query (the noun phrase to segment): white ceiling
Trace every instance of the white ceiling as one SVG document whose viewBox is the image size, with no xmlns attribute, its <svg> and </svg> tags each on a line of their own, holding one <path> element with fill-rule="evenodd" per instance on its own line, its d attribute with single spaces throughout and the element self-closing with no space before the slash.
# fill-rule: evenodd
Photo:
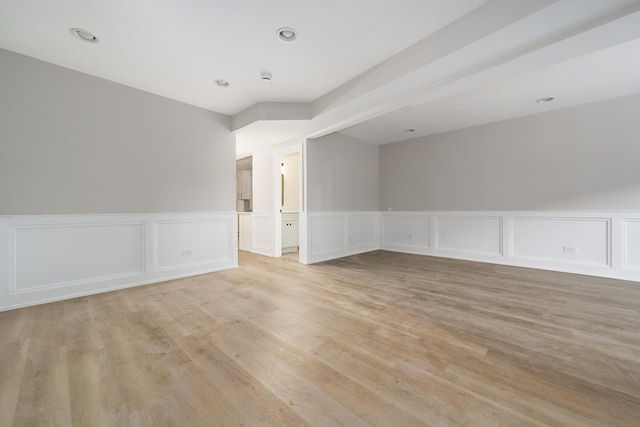
<svg viewBox="0 0 640 427">
<path fill-rule="evenodd" d="M 311 101 L 458 18 L 485 1 L 481 0 L 382 0 L 270 0 L 59 0 L 0 0 L 0 44 L 3 48 L 228 115 L 233 115 L 260 101 Z M 69 31 L 74 26 L 93 32 L 99 40 L 97 45 L 84 44 L 72 37 Z M 285 44 L 276 37 L 277 29 L 288 26 L 297 29 L 299 37 L 295 43 Z M 270 71 L 274 78 L 269 84 L 260 80 L 261 71 Z M 214 85 L 215 79 L 227 79 L 231 85 L 227 90 Z"/>
<path fill-rule="evenodd" d="M 372 143 L 387 143 L 629 94 L 640 91 L 640 0 L 275 0 L 269 1 L 157 0 L 0 0 L 0 47 L 217 112 L 233 116 L 239 155 L 288 141 L 340 131 Z M 300 35 L 296 43 L 284 44 L 276 38 L 277 29 L 286 25 L 295 28 Z M 96 44 L 81 42 L 69 33 L 73 26 L 93 32 L 101 40 Z M 271 71 L 274 80 L 267 84 L 259 79 L 260 71 Z M 535 99 L 552 95 L 556 101 L 537 105 Z M 311 113 L 287 117 L 286 112 L 297 108 Z M 229 89 L 215 86 L 216 78 L 230 81 Z M 255 104 L 260 104 L 260 116 L 251 116 Z M 417 129 L 412 133 L 402 132 L 407 128 Z"/>
</svg>

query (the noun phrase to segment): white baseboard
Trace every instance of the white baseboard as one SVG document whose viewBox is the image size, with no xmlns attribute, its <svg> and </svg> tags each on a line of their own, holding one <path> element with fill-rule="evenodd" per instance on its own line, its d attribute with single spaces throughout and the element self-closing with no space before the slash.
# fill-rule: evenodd
<svg viewBox="0 0 640 427">
<path fill-rule="evenodd" d="M 0 310 L 10 309 L 103 292 L 221 270 L 237 266 L 237 217 L 235 212 L 213 213 L 139 214 L 105 215 L 63 215 L 7 216 L 0 217 Z"/>
</svg>

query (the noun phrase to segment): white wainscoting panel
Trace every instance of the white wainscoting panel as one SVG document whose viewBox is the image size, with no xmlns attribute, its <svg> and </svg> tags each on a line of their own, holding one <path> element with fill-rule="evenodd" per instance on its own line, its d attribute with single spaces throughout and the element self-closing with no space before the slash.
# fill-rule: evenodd
<svg viewBox="0 0 640 427">
<path fill-rule="evenodd" d="M 233 212 L 208 213 L 89 215 L 0 216 L 0 310 L 4 310 L 204 273 L 237 266 L 237 214 Z M 306 258 L 300 260 L 309 264 L 378 249 L 512 265 L 640 281 L 640 213 L 579 212 L 308 212 L 300 215 L 301 244 L 307 244 Z M 274 214 L 254 212 L 254 252 L 274 257 Z"/>
<path fill-rule="evenodd" d="M 112 223 L 76 224 L 60 225 L 46 224 L 34 226 L 18 226 L 13 228 L 14 277 L 10 293 L 15 294 L 34 292 L 49 289 L 61 288 L 88 283 L 144 274 L 144 222 L 116 224 Z"/>
<path fill-rule="evenodd" d="M 310 212 L 306 215 L 308 219 L 307 240 L 307 263 L 314 263 L 374 250 L 379 247 L 379 223 L 377 212 Z"/>
<path fill-rule="evenodd" d="M 15 256 L 14 249 L 10 244 L 12 231 L 10 217 L 8 216 L 0 216 L 0 311 L 1 311 L 10 305 L 10 296 L 9 289 L 13 286 L 13 272 L 12 261 Z"/>
<path fill-rule="evenodd" d="M 239 245 L 239 250 L 247 251 L 251 251 L 253 247 L 253 221 L 251 212 L 243 212 L 238 214 Z"/>
<path fill-rule="evenodd" d="M 254 211 L 252 215 L 253 223 L 253 243 L 251 252 L 271 257 L 275 256 L 275 234 L 275 218 L 273 213 L 269 212 L 258 212 Z"/>
<path fill-rule="evenodd" d="M 349 249 L 353 251 L 364 252 L 374 250 L 379 247 L 379 216 L 376 214 L 367 213 L 369 214 L 353 214 L 348 216 L 347 229 L 347 242 Z"/>
<path fill-rule="evenodd" d="M 486 255 L 501 256 L 503 252 L 502 249 L 502 217 L 493 217 L 487 216 L 483 217 L 469 216 L 436 216 L 436 240 L 435 249 L 445 251 L 465 252 Z"/>
<path fill-rule="evenodd" d="M 0 310 L 15 308 L 194 275 L 230 268 L 237 266 L 237 217 L 235 212 L 215 213 L 72 215 L 2 216 L 0 220 L 0 305 Z"/>
<path fill-rule="evenodd" d="M 325 214 L 314 214 L 310 215 L 310 240 L 309 250 L 313 259 L 320 258 L 326 258 L 328 255 L 345 252 L 347 248 L 347 216 L 334 213 L 327 213 Z"/>
<path fill-rule="evenodd" d="M 558 271 L 640 281 L 640 213 L 598 212 L 523 212 L 502 211 L 470 212 L 398 212 L 380 211 L 381 249 L 409 253 L 413 253 Z"/>
<path fill-rule="evenodd" d="M 384 249 L 410 253 L 428 253 L 431 247 L 430 239 L 431 233 L 431 224 L 432 218 L 430 214 L 417 213 L 383 212 L 381 215 L 381 237 L 382 235 L 381 247 Z"/>
<path fill-rule="evenodd" d="M 610 267 L 610 240 L 611 218 L 564 218 L 542 217 L 512 217 L 511 222 L 511 257 L 539 261 L 553 261 L 568 264 L 576 264 L 599 267 Z"/>
<path fill-rule="evenodd" d="M 625 218 L 623 221 L 623 251 L 624 255 L 623 262 L 623 268 L 627 270 L 637 271 L 640 272 L 640 219 L 629 219 Z"/>
<path fill-rule="evenodd" d="M 219 239 L 233 229 L 232 218 L 223 218 L 192 221 L 155 221 L 154 239 L 155 253 L 154 271 L 170 270 L 175 268 L 197 266 L 214 263 L 225 262 L 232 250 L 233 235 L 225 239 Z"/>
</svg>

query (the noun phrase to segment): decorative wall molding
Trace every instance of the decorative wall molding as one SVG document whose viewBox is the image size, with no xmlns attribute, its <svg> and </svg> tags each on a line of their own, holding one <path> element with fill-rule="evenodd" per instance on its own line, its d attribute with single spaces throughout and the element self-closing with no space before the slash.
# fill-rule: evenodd
<svg viewBox="0 0 640 427">
<path fill-rule="evenodd" d="M 210 219 L 158 221 L 154 222 L 153 244 L 154 250 L 154 272 L 172 270 L 178 268 L 195 267 L 223 262 L 228 259 L 228 254 L 233 252 L 233 226 L 233 218 L 208 218 Z M 225 236 L 227 233 L 226 240 L 217 240 L 221 236 Z"/>
<path fill-rule="evenodd" d="M 611 268 L 611 218 L 585 218 L 541 216 L 514 216 L 509 218 L 510 258 L 517 259 L 578 265 Z"/>
<path fill-rule="evenodd" d="M 235 212 L 211 213 L 72 215 L 0 216 L 0 311 L 156 282 L 237 267 L 237 216 Z"/>
<path fill-rule="evenodd" d="M 473 216 L 455 215 L 441 216 L 435 216 L 435 233 L 434 238 L 435 242 L 434 249 L 444 251 L 462 252 L 472 254 L 496 256 L 503 256 L 503 250 L 502 237 L 503 219 L 499 216 Z"/>
<path fill-rule="evenodd" d="M 378 212 L 307 212 L 308 225 L 307 232 L 307 260 L 309 264 L 375 250 L 379 248 L 379 217 Z"/>
<path fill-rule="evenodd" d="M 309 227 L 311 232 L 310 244 L 309 247 L 312 259 L 322 258 L 335 253 L 343 253 L 347 251 L 348 245 L 348 232 L 347 227 L 348 219 L 347 215 L 343 215 L 336 213 L 331 214 L 311 214 Z"/>
<path fill-rule="evenodd" d="M 0 216 L 0 311 L 226 269 L 237 266 L 237 214 L 233 212 L 160 214 Z M 300 215 L 302 239 L 306 239 L 308 249 L 306 263 L 310 264 L 379 249 L 615 278 L 640 282 L 640 213 L 563 212 L 309 212 Z M 268 233 L 274 223 L 274 213 L 255 212 L 252 216 L 265 232 L 254 234 L 254 252 L 273 256 L 273 235 Z"/>
<path fill-rule="evenodd" d="M 640 272 L 640 218 L 625 218 L 621 221 L 623 222 L 622 241 L 622 248 L 621 248 L 623 255 L 622 268 L 629 271 Z"/>
<path fill-rule="evenodd" d="M 40 292 L 44 290 L 67 288 L 144 274 L 145 270 L 144 246 L 145 241 L 144 222 L 70 223 L 63 224 L 17 225 L 11 227 L 11 260 L 12 272 L 10 280 L 9 295 L 15 295 Z M 98 246 L 95 242 L 101 242 Z"/>
<path fill-rule="evenodd" d="M 275 215 L 271 212 L 258 212 L 254 211 L 252 215 L 253 227 L 253 243 L 251 252 L 271 257 L 275 256 L 275 246 L 274 242 L 275 238 L 274 234 L 275 220 Z"/>
<path fill-rule="evenodd" d="M 488 212 L 399 212 L 380 211 L 380 249 L 401 252 L 445 257 L 606 277 L 628 280 L 640 281 L 640 213 L 614 212 L 521 212 L 514 211 Z M 430 231 L 429 244 L 425 243 L 425 237 Z"/>
<path fill-rule="evenodd" d="M 381 212 L 381 245 L 383 241 L 389 250 L 411 253 L 422 254 L 428 253 L 431 249 L 432 245 L 431 241 L 432 231 L 432 218 L 419 213 L 411 212 L 399 213 Z"/>
<path fill-rule="evenodd" d="M 379 247 L 379 217 L 377 214 L 365 213 L 361 214 L 355 213 L 347 216 L 347 246 L 350 251 L 360 253 L 380 248 Z"/>
</svg>

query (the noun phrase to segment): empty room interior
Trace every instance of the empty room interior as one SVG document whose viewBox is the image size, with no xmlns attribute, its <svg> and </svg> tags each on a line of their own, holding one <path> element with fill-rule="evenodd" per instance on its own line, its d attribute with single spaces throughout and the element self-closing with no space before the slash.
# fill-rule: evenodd
<svg viewBox="0 0 640 427">
<path fill-rule="evenodd" d="M 640 426 L 640 0 L 327 0 L 321 1 L 91 0 L 0 0 L 0 426 Z"/>
</svg>

